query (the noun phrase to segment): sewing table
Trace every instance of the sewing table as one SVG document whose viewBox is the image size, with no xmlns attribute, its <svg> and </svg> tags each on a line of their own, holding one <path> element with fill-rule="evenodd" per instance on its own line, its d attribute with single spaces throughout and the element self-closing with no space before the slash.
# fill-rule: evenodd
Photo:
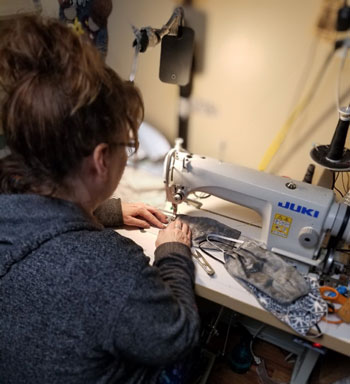
<svg viewBox="0 0 350 384">
<path fill-rule="evenodd" d="M 319 325 L 324 335 L 318 338 L 304 338 L 298 335 L 290 328 L 260 306 L 255 297 L 246 290 L 230 276 L 223 265 L 217 261 L 209 259 L 210 264 L 215 270 L 215 275 L 211 277 L 196 263 L 196 282 L 195 287 L 197 295 L 241 314 L 247 319 L 246 327 L 253 333 L 262 322 L 267 326 L 259 333 L 259 337 L 277 345 L 295 354 L 297 358 L 290 383 L 295 384 L 306 384 L 320 354 L 325 351 L 316 347 L 313 343 L 319 343 L 323 346 L 350 357 L 350 324 L 331 324 L 321 321 Z M 178 208 L 178 213 L 196 216 L 210 217 L 241 231 L 243 235 L 253 238 L 258 239 L 261 226 L 260 216 L 255 212 L 244 207 L 233 204 L 212 196 L 206 199 L 195 201 L 191 204 L 181 203 Z M 145 253 L 152 261 L 158 229 L 152 228 L 147 230 L 127 229 L 117 230 L 121 234 L 130 238 L 143 247 Z M 170 211 L 170 203 L 166 208 Z"/>
</svg>

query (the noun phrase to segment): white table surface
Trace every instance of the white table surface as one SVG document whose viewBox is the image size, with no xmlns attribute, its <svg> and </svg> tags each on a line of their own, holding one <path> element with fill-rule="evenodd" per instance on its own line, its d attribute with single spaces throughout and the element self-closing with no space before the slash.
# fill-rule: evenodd
<svg viewBox="0 0 350 384">
<path fill-rule="evenodd" d="M 196 293 L 200 296 L 267 324 L 283 330 L 289 333 L 294 333 L 292 329 L 278 320 L 278 319 L 261 307 L 255 297 L 246 290 L 233 279 L 228 273 L 223 265 L 217 261 L 210 259 L 209 262 L 215 270 L 215 275 L 211 278 L 195 261 L 196 267 Z M 195 216 L 205 216 L 213 218 L 242 232 L 243 235 L 255 238 L 259 238 L 261 220 L 257 213 L 253 211 L 237 205 L 229 203 L 214 197 L 208 199 L 202 200 L 203 206 L 199 209 L 184 203 L 179 206 L 179 213 Z M 317 341 L 326 347 L 346 355 L 350 357 L 350 324 L 331 324 L 321 321 L 319 325 L 324 335 L 316 339 L 310 338 L 306 338 L 312 341 Z M 134 240 L 138 244 L 143 247 L 145 254 L 150 257 L 152 261 L 155 248 L 155 242 L 158 230 L 152 227 L 151 229 L 142 231 L 137 229 L 122 229 L 118 230 L 119 233 Z"/>
</svg>

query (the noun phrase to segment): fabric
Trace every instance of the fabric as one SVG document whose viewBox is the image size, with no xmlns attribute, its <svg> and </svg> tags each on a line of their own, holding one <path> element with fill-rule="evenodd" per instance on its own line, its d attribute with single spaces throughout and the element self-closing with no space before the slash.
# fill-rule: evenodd
<svg viewBox="0 0 350 384">
<path fill-rule="evenodd" d="M 327 314 L 327 304 L 322 298 L 319 291 L 319 286 L 317 281 L 306 276 L 302 276 L 294 267 L 272 252 L 263 249 L 260 245 L 253 241 L 245 239 L 244 243 L 239 246 L 238 253 L 229 254 L 228 252 L 224 254 L 225 262 L 225 267 L 229 274 L 233 277 L 244 287 L 254 295 L 262 307 L 264 308 L 298 333 L 304 336 Z"/>
<path fill-rule="evenodd" d="M 213 233 L 219 234 L 223 236 L 226 236 L 231 238 L 238 239 L 241 233 L 241 232 L 224 224 L 221 223 L 214 219 L 207 217 L 197 217 L 186 215 L 179 214 L 177 217 L 184 222 L 188 224 L 192 232 L 192 246 L 198 246 L 201 241 L 205 240 L 207 235 Z M 233 243 L 231 242 L 228 249 L 232 249 Z M 212 248 L 208 243 L 203 245 Z"/>
<path fill-rule="evenodd" d="M 204 349 L 199 346 L 194 349 L 192 353 L 186 356 L 186 358 L 170 366 L 163 369 L 159 376 L 156 384 L 198 384 L 204 373 L 207 369 L 209 361 Z"/>
<path fill-rule="evenodd" d="M 239 231 L 219 223 L 215 220 L 203 217 L 192 217 L 179 214 L 179 218 L 190 225 L 193 237 L 193 245 L 198 246 L 201 242 L 201 246 L 211 251 L 220 249 L 223 251 L 225 268 L 232 277 L 255 296 L 260 305 L 298 333 L 305 336 L 327 313 L 327 304 L 321 297 L 317 281 L 301 275 L 298 271 L 279 256 L 265 249 L 258 243 L 240 235 Z M 216 246 L 214 241 L 203 241 L 210 235 L 229 238 L 245 241 L 240 245 L 233 240 L 223 239 Z"/>
<path fill-rule="evenodd" d="M 281 321 L 289 326 L 300 335 L 307 336 L 309 333 L 327 313 L 328 307 L 326 302 L 322 298 L 319 291 L 319 285 L 317 281 L 306 276 L 304 278 L 310 287 L 310 292 L 296 300 L 292 303 L 288 305 L 284 305 L 279 303 L 252 285 L 241 280 L 242 285 L 252 293 L 257 299 L 261 306 L 278 318 Z M 313 336 L 320 336 L 319 330 L 313 329 L 318 332 Z"/>
<path fill-rule="evenodd" d="M 295 267 L 288 263 L 276 254 L 265 249 L 255 242 L 250 240 L 245 240 L 243 244 L 239 245 L 233 253 L 225 253 L 225 267 L 230 274 L 244 283 L 249 283 L 281 304 L 290 304 L 298 298 L 307 294 L 310 290 L 309 284 L 297 270 Z"/>
<path fill-rule="evenodd" d="M 155 383 L 162 369 L 185 357 L 198 340 L 199 320 L 193 291 L 194 279 L 194 270 L 189 248 L 180 243 L 166 243 L 156 249 L 154 266 L 149 266 L 149 260 L 138 245 L 110 229 L 106 229 L 89 217 L 78 206 L 66 201 L 29 194 L 25 195 L 0 195 L 0 383 L 12 384 L 99 383 Z"/>
<path fill-rule="evenodd" d="M 185 384 L 187 381 L 188 373 L 186 368 L 187 368 L 184 362 L 179 362 L 166 369 L 163 370 L 160 374 L 157 381 L 157 384 Z"/>
<path fill-rule="evenodd" d="M 111 198 L 102 204 L 94 211 L 94 215 L 97 219 L 103 226 L 108 227 L 115 228 L 123 225 L 123 216 L 122 214 L 121 199 Z"/>
</svg>

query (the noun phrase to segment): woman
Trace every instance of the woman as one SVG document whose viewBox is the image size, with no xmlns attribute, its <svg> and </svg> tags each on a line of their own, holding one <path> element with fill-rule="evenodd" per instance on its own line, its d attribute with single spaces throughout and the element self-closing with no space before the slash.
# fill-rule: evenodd
<svg viewBox="0 0 350 384">
<path fill-rule="evenodd" d="M 190 256 L 191 232 L 186 224 L 176 221 L 160 231 L 157 239 L 154 266 L 149 266 L 149 260 L 138 245 L 101 225 L 98 220 L 113 226 L 124 222 L 141 226 L 154 225 L 163 227 L 165 216 L 150 207 L 135 205 L 121 207 L 118 200 L 106 201 L 117 187 L 127 161 L 127 151 L 137 149 L 137 129 L 143 116 L 143 104 L 136 88 L 120 79 L 116 73 L 105 65 L 95 48 L 82 42 L 69 28 L 54 20 L 26 17 L 14 23 L 2 33 L 0 41 L 0 79 L 4 94 L 2 101 L 2 124 L 11 154 L 1 161 L 0 180 L 0 383 L 156 383 L 164 368 L 186 357 L 198 340 L 199 321 L 193 292 L 194 268 Z"/>
</svg>

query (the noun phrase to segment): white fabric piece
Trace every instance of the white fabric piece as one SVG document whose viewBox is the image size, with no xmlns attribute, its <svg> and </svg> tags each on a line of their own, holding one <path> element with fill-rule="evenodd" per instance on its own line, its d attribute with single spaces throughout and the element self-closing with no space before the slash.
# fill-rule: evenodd
<svg viewBox="0 0 350 384">
<path fill-rule="evenodd" d="M 158 130 L 146 122 L 142 122 L 140 126 L 138 134 L 139 138 L 139 149 L 137 153 L 137 158 L 141 160 L 142 159 L 147 158 L 153 161 L 158 161 L 163 159 L 170 149 L 170 145 L 165 136 L 161 134 Z"/>
</svg>

